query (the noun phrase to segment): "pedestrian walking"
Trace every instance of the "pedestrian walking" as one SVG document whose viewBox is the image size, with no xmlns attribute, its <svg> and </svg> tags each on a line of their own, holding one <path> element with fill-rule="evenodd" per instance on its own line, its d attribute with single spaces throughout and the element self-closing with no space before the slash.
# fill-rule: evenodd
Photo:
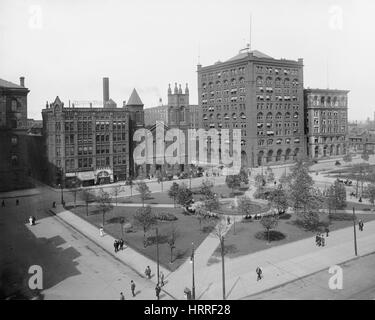
<svg viewBox="0 0 375 320">
<path fill-rule="evenodd" d="M 162 271 L 161 270 L 159 275 L 161 286 L 164 286 L 164 275 Z"/>
<path fill-rule="evenodd" d="M 120 300 L 125 300 L 125 297 L 122 291 L 120 294 Z"/>
<path fill-rule="evenodd" d="M 115 240 L 113 246 L 114 244 L 114 249 L 115 253 L 118 252 L 119 243 L 118 240 Z"/>
<path fill-rule="evenodd" d="M 358 223 L 359 229 L 361 231 L 363 231 L 364 224 L 361 218 Z"/>
<path fill-rule="evenodd" d="M 2 207 L 5 207 L 5 200 L 2 200 Z"/>
<path fill-rule="evenodd" d="M 135 297 L 135 290 L 136 286 L 133 280 L 131 280 L 131 288 L 132 296 Z"/>
<path fill-rule="evenodd" d="M 16 206 L 20 205 L 19 204 L 19 200 L 17 198 L 16 200 Z"/>
<path fill-rule="evenodd" d="M 31 227 L 33 224 L 33 220 L 31 215 L 29 218 L 29 223 Z"/>
<path fill-rule="evenodd" d="M 258 266 L 256 269 L 257 277 L 257 281 L 261 280 L 262 278 L 262 271 L 260 267 Z"/>
<path fill-rule="evenodd" d="M 149 266 L 147 266 L 147 268 L 145 270 L 145 275 L 149 278 L 147 279 L 151 279 L 151 270 Z"/>
<path fill-rule="evenodd" d="M 56 203 L 57 202 L 53 201 L 52 206 L 52 208 L 56 208 Z"/>
<path fill-rule="evenodd" d="M 103 227 L 100 227 L 99 230 L 100 236 L 103 237 L 104 235 L 104 231 Z"/>
<path fill-rule="evenodd" d="M 32 217 L 32 225 L 35 225 L 36 219 L 34 216 L 30 216 Z"/>
<path fill-rule="evenodd" d="M 230 217 L 228 215 L 227 220 L 227 224 L 230 225 L 231 221 Z"/>
<path fill-rule="evenodd" d="M 316 245 L 319 246 L 321 245 L 321 240 L 320 233 L 317 233 L 316 238 Z"/>
<path fill-rule="evenodd" d="M 158 283 L 155 288 L 155 291 L 157 299 L 158 301 L 160 298 L 160 294 L 161 288 Z"/>
<path fill-rule="evenodd" d="M 121 237 L 120 242 L 120 250 L 123 250 L 124 242 L 124 241 Z"/>
<path fill-rule="evenodd" d="M 325 245 L 325 239 L 323 233 L 321 236 L 321 246 L 324 247 Z"/>
</svg>

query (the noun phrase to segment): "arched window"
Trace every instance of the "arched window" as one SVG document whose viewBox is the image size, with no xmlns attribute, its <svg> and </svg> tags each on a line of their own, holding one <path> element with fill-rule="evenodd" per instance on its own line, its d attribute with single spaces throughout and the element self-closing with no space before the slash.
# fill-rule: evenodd
<svg viewBox="0 0 375 320">
<path fill-rule="evenodd" d="M 298 112 L 295 112 L 293 116 L 294 119 L 298 119 Z"/>
<path fill-rule="evenodd" d="M 257 115 L 257 119 L 258 121 L 262 121 L 263 119 L 263 113 L 261 112 L 260 111 Z"/>
<path fill-rule="evenodd" d="M 285 114 L 285 119 L 288 120 L 290 119 L 290 114 L 291 113 L 287 112 Z"/>
<path fill-rule="evenodd" d="M 278 112 L 276 115 L 276 120 L 281 120 L 282 119 L 282 115 L 281 112 Z"/>
<path fill-rule="evenodd" d="M 185 108 L 183 105 L 180 109 L 180 121 L 185 121 Z"/>
<path fill-rule="evenodd" d="M 293 87 L 297 87 L 299 83 L 298 80 L 299 79 L 293 79 L 292 84 Z"/>
<path fill-rule="evenodd" d="M 266 85 L 268 86 L 272 86 L 272 78 L 271 77 L 267 77 L 266 80 Z"/>
<path fill-rule="evenodd" d="M 273 118 L 273 116 L 271 112 L 267 113 L 266 119 L 268 120 L 272 120 Z"/>
<path fill-rule="evenodd" d="M 246 116 L 243 112 L 242 114 L 241 112 L 240 117 L 242 120 L 246 120 Z"/>
<path fill-rule="evenodd" d="M 289 85 L 290 87 L 290 82 L 289 78 L 285 78 L 284 81 L 284 86 L 288 87 Z"/>
<path fill-rule="evenodd" d="M 221 82 L 219 81 L 216 82 L 217 89 L 220 89 L 221 87 Z"/>
<path fill-rule="evenodd" d="M 236 84 L 236 79 L 232 78 L 234 79 L 231 79 L 231 86 L 235 86 Z"/>
<path fill-rule="evenodd" d="M 208 118 L 207 119 L 207 114 L 203 114 L 203 120 L 207 120 Z"/>
<path fill-rule="evenodd" d="M 221 114 L 219 112 L 217 115 L 217 119 L 220 120 L 221 120 Z"/>
<path fill-rule="evenodd" d="M 237 118 L 236 113 L 233 113 L 232 116 L 233 120 L 236 120 Z"/>
<path fill-rule="evenodd" d="M 260 86 L 263 85 L 263 81 L 262 77 L 258 76 L 256 79 L 257 86 L 258 85 Z"/>
<path fill-rule="evenodd" d="M 273 151 L 271 150 L 269 150 L 267 154 L 267 159 L 266 160 L 267 162 L 271 162 L 272 161 Z"/>
<path fill-rule="evenodd" d="M 224 114 L 224 119 L 227 120 L 229 120 L 229 117 L 227 113 Z"/>
<path fill-rule="evenodd" d="M 279 78 L 276 78 L 275 83 L 276 86 L 281 86 L 281 78 L 277 77 Z"/>
<path fill-rule="evenodd" d="M 320 103 L 321 101 L 321 105 L 324 105 L 325 103 L 325 97 L 321 97 L 320 101 L 321 99 Z"/>
</svg>

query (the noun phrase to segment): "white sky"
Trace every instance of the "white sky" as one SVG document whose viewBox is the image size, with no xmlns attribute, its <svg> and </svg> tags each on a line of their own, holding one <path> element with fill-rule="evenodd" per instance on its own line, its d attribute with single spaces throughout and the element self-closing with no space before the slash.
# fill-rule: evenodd
<svg viewBox="0 0 375 320">
<path fill-rule="evenodd" d="M 196 70 L 199 48 L 202 66 L 233 57 L 248 42 L 250 13 L 252 14 L 252 47 L 276 58 L 296 59 L 300 57 L 304 58 L 304 79 L 305 87 L 327 88 L 327 64 L 328 70 L 329 88 L 349 89 L 349 120 L 358 120 L 373 116 L 375 109 L 373 103 L 375 65 L 374 60 L 375 22 L 375 0 L 344 0 L 340 1 L 320 0 L 231 0 L 146 0 L 113 0 L 109 1 L 85 0 L 32 0 L 0 0 L 0 78 L 17 83 L 20 76 L 26 76 L 26 85 L 31 91 L 28 97 L 28 113 L 30 118 L 40 119 L 46 101 L 53 101 L 57 94 L 67 106 L 69 100 L 102 100 L 102 76 L 110 77 L 110 96 L 120 107 L 123 100 L 128 100 L 134 86 L 137 90 L 146 107 L 157 106 L 160 96 L 166 104 L 168 83 L 189 83 L 191 104 L 197 103 L 197 81 Z"/>
</svg>

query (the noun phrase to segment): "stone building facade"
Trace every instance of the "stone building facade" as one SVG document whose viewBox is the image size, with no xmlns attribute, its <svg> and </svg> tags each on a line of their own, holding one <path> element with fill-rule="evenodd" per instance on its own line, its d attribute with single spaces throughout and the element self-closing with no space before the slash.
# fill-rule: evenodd
<svg viewBox="0 0 375 320">
<path fill-rule="evenodd" d="M 306 156 L 306 145 L 304 137 L 303 79 L 303 59 L 296 60 L 276 59 L 255 50 L 244 49 L 236 56 L 224 62 L 218 62 L 212 65 L 203 67 L 198 64 L 198 95 L 201 118 L 201 127 L 207 129 L 214 128 L 219 129 L 241 129 L 241 164 L 246 167 L 256 167 L 264 165 L 272 165 L 295 160 L 298 156 Z"/>
<path fill-rule="evenodd" d="M 319 89 L 304 89 L 305 123 L 305 128 L 308 147 L 308 156 L 311 158 L 321 158 L 339 155 L 346 155 L 348 148 L 348 95 L 349 91 L 345 90 Z"/>
</svg>

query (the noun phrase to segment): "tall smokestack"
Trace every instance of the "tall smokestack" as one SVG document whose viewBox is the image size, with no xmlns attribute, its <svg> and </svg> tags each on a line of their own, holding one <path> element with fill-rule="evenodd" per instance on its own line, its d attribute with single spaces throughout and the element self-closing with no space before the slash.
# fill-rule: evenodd
<svg viewBox="0 0 375 320">
<path fill-rule="evenodd" d="M 104 77 L 103 80 L 103 107 L 105 107 L 106 102 L 109 101 L 109 79 L 108 77 Z"/>
<path fill-rule="evenodd" d="M 25 77 L 20 77 L 20 86 L 25 87 Z"/>
</svg>

